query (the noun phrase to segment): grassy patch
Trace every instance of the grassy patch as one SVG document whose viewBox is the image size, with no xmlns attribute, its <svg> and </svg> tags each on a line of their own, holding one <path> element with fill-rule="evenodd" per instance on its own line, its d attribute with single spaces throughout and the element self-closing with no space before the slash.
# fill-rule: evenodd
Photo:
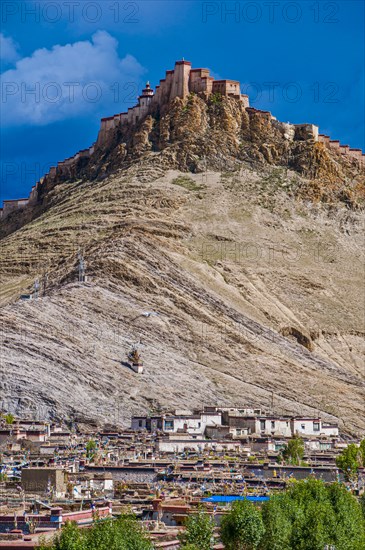
<svg viewBox="0 0 365 550">
<path fill-rule="evenodd" d="M 198 185 L 193 179 L 188 176 L 182 175 L 172 180 L 172 184 L 180 186 L 190 191 L 200 191 L 204 189 L 204 186 Z"/>
</svg>

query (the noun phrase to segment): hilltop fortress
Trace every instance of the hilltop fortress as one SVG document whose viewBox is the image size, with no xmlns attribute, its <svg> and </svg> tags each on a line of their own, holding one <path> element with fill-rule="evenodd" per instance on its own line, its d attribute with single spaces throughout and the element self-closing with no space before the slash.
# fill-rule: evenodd
<svg viewBox="0 0 365 550">
<path fill-rule="evenodd" d="M 4 201 L 3 207 L 0 211 L 0 218 L 4 218 L 13 211 L 37 203 L 42 187 L 45 183 L 59 180 L 64 181 L 68 178 L 74 178 L 80 162 L 85 163 L 108 143 L 109 136 L 119 127 L 126 125 L 132 127 L 137 125 L 150 114 L 160 113 L 167 109 L 170 102 L 175 98 L 185 99 L 192 93 L 196 94 L 207 99 L 212 95 L 229 97 L 240 102 L 250 116 L 261 117 L 270 120 L 275 127 L 279 129 L 285 140 L 310 140 L 314 142 L 321 142 L 328 149 L 342 155 L 349 157 L 359 163 L 359 168 L 363 168 L 365 164 L 365 156 L 360 149 L 353 149 L 346 145 L 341 145 L 338 140 L 331 140 L 328 135 L 319 134 L 318 126 L 311 124 L 292 124 L 279 122 L 269 112 L 249 107 L 249 99 L 247 95 L 241 94 L 239 81 L 233 80 L 215 80 L 209 73 L 208 69 L 201 68 L 193 69 L 190 62 L 182 60 L 176 62 L 173 70 L 169 70 L 154 91 L 148 82 L 138 99 L 138 104 L 130 108 L 125 112 L 101 119 L 101 126 L 95 143 L 90 147 L 80 151 L 73 156 L 60 162 L 55 166 L 33 186 L 29 198 Z"/>
<path fill-rule="evenodd" d="M 219 94 L 232 97 L 243 102 L 245 107 L 249 107 L 249 103 L 248 96 L 240 93 L 240 82 L 232 80 L 216 80 L 210 76 L 208 69 L 192 69 L 190 62 L 184 60 L 176 62 L 174 70 L 168 70 L 164 79 L 160 80 L 160 84 L 156 86 L 155 93 L 148 82 L 138 99 L 138 104 L 125 112 L 101 119 L 101 126 L 96 144 L 100 146 L 105 141 L 109 131 L 113 129 L 118 125 L 124 123 L 135 124 L 148 114 L 166 105 L 172 100 L 177 97 L 183 99 L 189 96 L 190 93 L 203 94 Z"/>
</svg>

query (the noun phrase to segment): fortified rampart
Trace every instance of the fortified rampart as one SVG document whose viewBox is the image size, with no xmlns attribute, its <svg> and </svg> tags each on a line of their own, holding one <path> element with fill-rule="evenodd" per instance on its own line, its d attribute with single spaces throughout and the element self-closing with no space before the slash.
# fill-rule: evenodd
<svg viewBox="0 0 365 550">
<path fill-rule="evenodd" d="M 78 167 L 82 159 L 88 160 L 96 151 L 104 146 L 108 141 L 109 134 L 122 125 L 135 125 L 149 114 L 156 113 L 167 106 L 170 101 L 177 97 L 184 99 L 192 92 L 207 97 L 211 94 L 219 94 L 227 97 L 231 97 L 241 102 L 250 115 L 254 117 L 262 117 L 279 129 L 285 139 L 290 140 L 314 140 L 322 143 L 329 149 L 356 160 L 363 165 L 365 164 L 365 156 L 360 149 L 352 149 L 347 145 L 342 145 L 336 140 L 331 140 L 328 136 L 318 133 L 318 127 L 312 124 L 296 124 L 284 123 L 276 120 L 269 111 L 264 111 L 249 107 L 249 96 L 240 93 L 240 82 L 233 80 L 215 80 L 210 74 L 208 69 L 202 68 L 193 69 L 190 62 L 183 60 L 176 62 L 173 70 L 167 70 L 164 78 L 160 80 L 154 92 L 148 81 L 139 98 L 137 105 L 128 109 L 129 111 L 102 118 L 97 140 L 91 147 L 81 150 L 73 156 L 62 161 L 55 166 L 50 168 L 49 172 L 33 186 L 28 199 L 6 200 L 0 212 L 0 218 L 5 217 L 10 213 L 29 204 L 35 204 L 38 199 L 40 188 L 44 183 L 58 179 L 64 179 L 76 177 Z"/>
<path fill-rule="evenodd" d="M 365 155 L 363 154 L 361 149 L 351 148 L 347 145 L 341 145 L 339 140 L 331 140 L 329 136 L 323 134 L 319 134 L 318 139 L 319 142 L 324 144 L 327 148 L 331 150 L 350 157 L 354 158 L 363 162 Z"/>
</svg>

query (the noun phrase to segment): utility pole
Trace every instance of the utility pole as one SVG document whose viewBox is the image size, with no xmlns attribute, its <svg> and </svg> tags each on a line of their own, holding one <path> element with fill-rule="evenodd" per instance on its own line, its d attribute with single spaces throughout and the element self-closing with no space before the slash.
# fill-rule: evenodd
<svg viewBox="0 0 365 550">
<path fill-rule="evenodd" d="M 83 256 L 79 250 L 78 256 L 79 264 L 79 282 L 85 282 L 85 262 Z"/>
<path fill-rule="evenodd" d="M 38 279 L 35 279 L 34 286 L 34 298 L 35 300 L 38 299 L 39 296 L 40 284 Z"/>
</svg>

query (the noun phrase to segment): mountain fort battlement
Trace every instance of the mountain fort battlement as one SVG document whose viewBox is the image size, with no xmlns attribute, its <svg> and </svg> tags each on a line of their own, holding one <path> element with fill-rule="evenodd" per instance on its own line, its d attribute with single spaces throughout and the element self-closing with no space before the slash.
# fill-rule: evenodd
<svg viewBox="0 0 365 550">
<path fill-rule="evenodd" d="M 91 147 L 82 150 L 52 167 L 32 188 L 29 198 L 4 201 L 4 205 L 0 210 L 0 219 L 17 210 L 38 202 L 44 184 L 76 178 L 81 164 L 89 161 L 95 153 L 101 150 L 108 145 L 109 139 L 117 129 L 125 125 L 132 127 L 138 124 L 150 114 L 156 114 L 167 109 L 170 102 L 176 98 L 186 99 L 190 94 L 195 93 L 207 99 L 213 94 L 232 98 L 240 102 L 250 117 L 259 117 L 268 121 L 282 133 L 284 139 L 291 141 L 298 140 L 308 140 L 322 143 L 324 147 L 337 154 L 341 154 L 357 161 L 361 169 L 365 166 L 365 156 L 360 149 L 354 149 L 346 145 L 341 145 L 338 140 L 331 140 L 329 136 L 319 133 L 319 127 L 313 124 L 298 124 L 284 123 L 277 120 L 270 112 L 250 107 L 248 95 L 241 94 L 239 81 L 226 79 L 222 80 L 215 80 L 210 74 L 209 69 L 203 68 L 194 69 L 189 61 L 182 60 L 175 62 L 174 70 L 167 70 L 165 76 L 153 90 L 148 81 L 139 98 L 136 105 L 123 112 L 108 117 L 102 118 L 96 142 Z"/>
</svg>

